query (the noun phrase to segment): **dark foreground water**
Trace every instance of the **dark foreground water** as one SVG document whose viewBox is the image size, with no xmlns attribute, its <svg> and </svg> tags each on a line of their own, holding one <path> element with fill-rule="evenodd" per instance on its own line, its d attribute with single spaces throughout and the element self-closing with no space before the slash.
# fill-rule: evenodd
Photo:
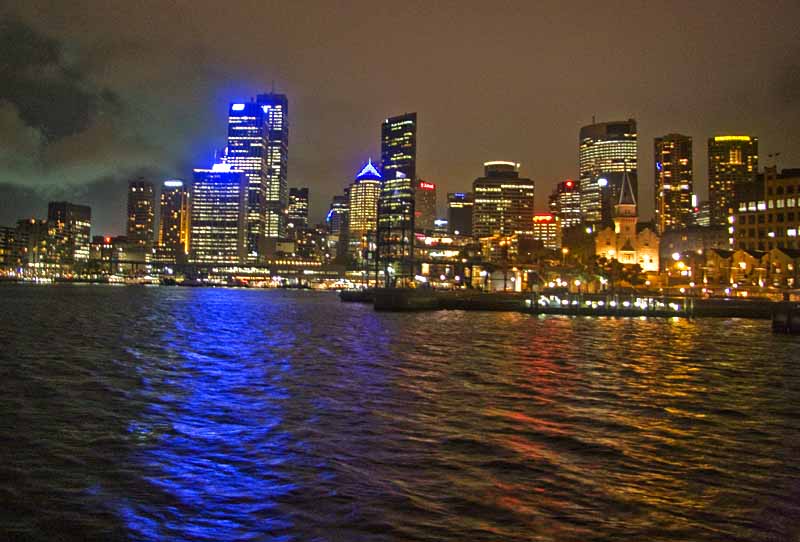
<svg viewBox="0 0 800 542">
<path fill-rule="evenodd" d="M 0 288 L 0 540 L 266 540 L 641 541 L 798 540 L 800 529 L 800 338 L 771 335 L 767 321 L 541 318 L 509 313 L 376 314 L 369 306 L 340 303 L 335 295 L 306 292 L 85 286 Z"/>
</svg>

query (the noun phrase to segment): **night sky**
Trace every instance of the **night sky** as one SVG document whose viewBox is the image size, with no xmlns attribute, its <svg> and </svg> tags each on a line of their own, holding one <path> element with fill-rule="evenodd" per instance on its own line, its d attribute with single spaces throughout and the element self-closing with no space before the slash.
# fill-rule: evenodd
<svg viewBox="0 0 800 542">
<path fill-rule="evenodd" d="M 123 233 L 126 179 L 142 173 L 157 179 L 189 176 L 192 168 L 210 165 L 214 150 L 225 146 L 227 104 L 274 88 L 290 96 L 289 186 L 310 186 L 312 220 L 321 220 L 332 195 L 341 191 L 368 156 L 379 157 L 380 122 L 387 116 L 415 110 L 419 113 L 419 175 L 440 185 L 440 208 L 446 191 L 467 190 L 487 159 L 504 159 L 522 162 L 521 173 L 537 181 L 537 208 L 545 210 L 549 192 L 558 180 L 577 176 L 577 137 L 581 124 L 634 117 L 639 122 L 640 214 L 649 218 L 653 208 L 652 138 L 675 131 L 694 136 L 695 184 L 703 198 L 706 191 L 706 138 L 725 131 L 758 135 L 763 166 L 769 153 L 780 152 L 779 167 L 800 166 L 800 2 L 630 2 L 370 1 L 129 1 L 0 1 L 0 225 L 12 225 L 20 216 L 45 216 L 47 199 L 63 198 L 93 206 L 94 234 Z"/>
</svg>

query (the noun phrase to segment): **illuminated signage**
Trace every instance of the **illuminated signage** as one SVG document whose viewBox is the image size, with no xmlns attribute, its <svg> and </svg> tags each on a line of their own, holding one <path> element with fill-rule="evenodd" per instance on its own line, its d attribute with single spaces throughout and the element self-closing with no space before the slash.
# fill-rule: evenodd
<svg viewBox="0 0 800 542">
<path fill-rule="evenodd" d="M 164 182 L 164 186 L 167 187 L 173 188 L 174 187 L 181 187 L 183 186 L 183 182 L 179 180 L 168 180 Z"/>
<path fill-rule="evenodd" d="M 574 186 L 574 182 L 571 180 L 569 179 L 565 181 L 565 184 L 567 188 L 571 188 Z"/>
<path fill-rule="evenodd" d="M 241 103 L 231 104 L 231 109 L 234 111 L 240 111 L 244 110 L 245 106 L 246 105 Z"/>
<path fill-rule="evenodd" d="M 419 186 L 420 189 L 429 190 L 434 190 L 435 188 L 435 184 L 423 181 L 420 181 Z"/>
<path fill-rule="evenodd" d="M 535 215 L 533 218 L 534 222 L 551 222 L 554 220 L 554 216 L 550 214 L 543 214 L 539 215 Z"/>
</svg>

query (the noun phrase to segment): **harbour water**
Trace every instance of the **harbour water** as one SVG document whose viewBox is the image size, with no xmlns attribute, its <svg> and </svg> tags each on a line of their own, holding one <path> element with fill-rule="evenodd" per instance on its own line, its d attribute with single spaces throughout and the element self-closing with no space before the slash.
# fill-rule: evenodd
<svg viewBox="0 0 800 542">
<path fill-rule="evenodd" d="M 75 286 L 0 286 L 0 531 L 2 540 L 559 541 L 639 541 L 798 540 L 800 533 L 800 338 L 771 334 L 769 321 L 725 319 L 609 318 L 546 316 L 493 312 L 380 313 L 368 305 L 340 303 L 335 294 L 262 290 Z"/>
</svg>

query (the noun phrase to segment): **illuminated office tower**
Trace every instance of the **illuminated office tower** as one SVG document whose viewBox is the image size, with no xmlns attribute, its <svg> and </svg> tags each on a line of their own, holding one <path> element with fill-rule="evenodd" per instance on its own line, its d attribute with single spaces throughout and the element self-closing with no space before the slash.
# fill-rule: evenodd
<svg viewBox="0 0 800 542">
<path fill-rule="evenodd" d="M 289 202 L 287 212 L 287 231 L 291 237 L 292 232 L 297 232 L 308 228 L 308 218 L 309 190 L 306 186 L 302 188 L 290 188 L 289 193 Z"/>
<path fill-rule="evenodd" d="M 189 196 L 190 202 L 190 227 L 189 234 L 190 262 L 195 263 L 222 264 L 237 264 L 245 262 L 245 255 L 248 179 L 244 172 L 232 168 L 231 164 L 214 164 L 211 169 L 195 169 Z"/>
<path fill-rule="evenodd" d="M 534 203 L 535 183 L 530 179 L 519 177 L 519 164 L 514 162 L 500 161 L 484 162 L 484 176 L 476 179 L 473 183 L 474 205 L 472 235 L 479 238 L 495 235 L 531 234 L 534 214 Z"/>
<path fill-rule="evenodd" d="M 472 192 L 458 192 L 456 193 L 448 193 L 448 232 L 454 234 L 468 236 L 472 236 L 473 198 Z"/>
<path fill-rule="evenodd" d="M 189 197 L 188 188 L 182 180 L 171 179 L 165 181 L 161 187 L 159 222 L 158 244 L 156 252 L 158 261 L 165 263 L 184 263 L 188 255 L 189 245 Z"/>
<path fill-rule="evenodd" d="M 139 245 L 147 249 L 152 247 L 154 239 L 155 194 L 153 184 L 141 178 L 134 181 L 129 182 L 127 206 L 127 236 L 129 243 Z"/>
<path fill-rule="evenodd" d="M 608 226 L 613 225 L 613 208 L 619 198 L 622 186 L 623 172 L 627 171 L 635 195 L 638 195 L 637 164 L 637 128 L 635 119 L 624 121 L 597 123 L 582 127 L 579 136 L 579 189 L 581 200 L 582 221 L 588 225 L 597 225 Z"/>
<path fill-rule="evenodd" d="M 692 137 L 678 134 L 669 134 L 654 139 L 654 148 L 655 210 L 655 219 L 656 229 L 659 234 L 670 230 L 684 228 L 693 223 L 693 209 L 692 205 L 693 181 Z"/>
<path fill-rule="evenodd" d="M 83 205 L 78 205 L 67 202 L 50 202 L 48 206 L 48 222 L 62 232 L 65 238 L 64 252 L 62 262 L 69 264 L 84 263 L 89 261 L 89 251 L 91 240 L 91 207 Z"/>
<path fill-rule="evenodd" d="M 266 159 L 266 192 L 265 235 L 270 239 L 286 237 L 286 212 L 288 204 L 288 187 L 287 174 L 289 131 L 288 100 L 286 94 L 269 93 L 256 96 L 256 101 L 264 111 L 268 129 Z"/>
<path fill-rule="evenodd" d="M 374 239 L 377 224 L 378 212 L 378 201 L 381 190 L 381 175 L 369 160 L 355 178 L 354 182 L 349 186 L 349 216 L 348 229 L 351 254 L 356 255 L 363 252 L 370 238 Z"/>
<path fill-rule="evenodd" d="M 533 228 L 532 238 L 542 243 L 542 247 L 549 250 L 560 250 L 562 242 L 561 221 L 559 217 L 551 213 L 536 213 L 533 218 Z"/>
<path fill-rule="evenodd" d="M 434 229 L 434 221 L 436 220 L 437 200 L 436 184 L 420 179 L 416 179 L 414 183 L 415 197 L 415 227 L 416 231 L 426 231 Z"/>
<path fill-rule="evenodd" d="M 397 170 L 392 177 L 384 180 L 380 195 L 376 245 L 377 251 L 377 267 L 384 272 L 384 285 L 388 287 L 406 285 L 413 281 L 414 273 L 415 192 L 413 180 L 405 176 L 402 171 Z"/>
<path fill-rule="evenodd" d="M 268 168 L 267 164 L 268 140 L 267 117 L 263 107 L 254 101 L 246 103 L 234 103 L 230 105 L 228 121 L 228 146 L 224 161 L 234 169 L 244 172 L 248 180 L 246 228 L 246 260 L 255 264 L 266 251 L 265 245 L 266 233 L 266 207 L 268 180 Z"/>
<path fill-rule="evenodd" d="M 735 198 L 735 192 L 734 188 L 737 183 L 745 183 L 753 180 L 758 168 L 758 138 L 746 135 L 720 135 L 708 139 L 708 183 L 710 222 L 710 226 L 726 226 L 728 222 L 728 217 Z"/>
<path fill-rule="evenodd" d="M 332 199 L 326 219 L 326 223 L 328 227 L 330 234 L 337 235 L 347 228 L 349 209 L 349 189 L 345 195 L 335 195 Z"/>
<path fill-rule="evenodd" d="M 388 118 L 383 122 L 381 132 L 381 171 L 383 179 L 395 179 L 397 171 L 401 172 L 406 179 L 416 180 L 416 151 L 417 129 L 417 113 L 407 113 L 403 115 Z"/>
<path fill-rule="evenodd" d="M 580 192 L 577 183 L 571 179 L 567 179 L 558 183 L 549 198 L 549 208 L 552 214 L 560 219 L 560 224 L 562 228 L 569 228 L 579 225 L 582 221 Z"/>
</svg>

